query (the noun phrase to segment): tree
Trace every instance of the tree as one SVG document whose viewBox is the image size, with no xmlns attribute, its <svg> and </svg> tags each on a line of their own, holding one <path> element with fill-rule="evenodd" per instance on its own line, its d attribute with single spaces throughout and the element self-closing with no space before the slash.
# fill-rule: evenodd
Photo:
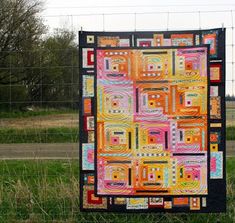
<svg viewBox="0 0 235 223">
<path fill-rule="evenodd" d="M 78 95 L 78 56 L 77 47 L 74 41 L 75 37 L 74 33 L 67 30 L 63 30 L 57 29 L 52 35 L 45 37 L 36 50 L 24 52 L 24 55 L 19 55 L 22 59 L 22 68 L 17 69 L 18 74 L 24 73 L 24 78 L 18 87 L 14 88 L 14 92 L 18 95 L 11 95 L 11 99 L 17 102 L 25 101 L 28 103 L 20 103 L 21 107 L 28 105 L 56 107 L 77 107 Z M 1 97 L 6 101 L 9 101 L 6 91 L 4 89 Z M 14 56 L 17 62 L 19 60 L 17 56 Z M 16 103 L 14 107 L 19 104 Z"/>
<path fill-rule="evenodd" d="M 235 101 L 235 96 L 233 95 L 227 94 L 226 97 L 226 99 L 224 100 L 229 101 Z"/>
<path fill-rule="evenodd" d="M 74 41 L 75 37 L 74 33 L 66 30 L 56 30 L 52 35 L 48 35 L 41 19 L 39 15 L 42 10 L 42 2 L 38 0 L 0 0 L 0 91 L 0 108 L 6 105 L 3 109 L 10 108 L 20 108 L 28 105 L 60 107 L 74 107 L 78 98 L 78 56 L 77 47 Z M 43 34 L 47 34 L 42 37 Z"/>
<path fill-rule="evenodd" d="M 38 60 L 36 50 L 40 45 L 42 41 L 42 34 L 46 33 L 46 28 L 41 20 L 40 15 L 43 9 L 43 5 L 42 1 L 36 0 L 1 0 L 0 3 L 0 100 L 1 108 L 12 106 L 12 102 L 27 101 L 28 99 L 27 88 L 26 90 L 25 82 L 31 73 L 30 67 L 34 67 Z M 23 104 L 15 103 L 15 105 L 25 106 Z"/>
<path fill-rule="evenodd" d="M 56 29 L 54 34 L 50 36 L 45 40 L 43 44 L 42 61 L 42 66 L 49 69 L 45 69 L 41 72 L 41 76 L 43 79 L 43 84 L 41 87 L 42 94 L 42 98 L 46 101 L 51 101 L 52 98 L 54 101 L 58 101 L 57 105 L 61 105 L 64 104 L 64 106 L 74 107 L 74 106 L 78 100 L 78 77 L 79 79 L 78 70 L 78 53 L 77 46 L 75 42 L 75 34 L 70 31 L 62 29 Z M 38 90 L 34 89 L 37 93 Z"/>
<path fill-rule="evenodd" d="M 1 0 L 0 5 L 0 51 L 9 51 L 20 50 L 31 49 L 38 44 L 41 39 L 41 35 L 45 32 L 45 28 L 38 14 L 42 12 L 42 1 L 34 0 Z"/>
<path fill-rule="evenodd" d="M 36 0 L 1 0 L 0 5 L 0 67 L 2 68 L 0 74 L 0 84 L 3 85 L 18 83 L 25 79 L 25 72 L 21 69 L 11 69 L 10 73 L 8 67 L 15 68 L 25 66 L 25 61 L 28 63 L 32 62 L 28 56 L 28 52 L 26 56 L 25 53 L 27 51 L 32 51 L 40 45 L 41 39 L 42 34 L 45 33 L 46 29 L 39 15 L 42 10 L 42 1 Z"/>
</svg>

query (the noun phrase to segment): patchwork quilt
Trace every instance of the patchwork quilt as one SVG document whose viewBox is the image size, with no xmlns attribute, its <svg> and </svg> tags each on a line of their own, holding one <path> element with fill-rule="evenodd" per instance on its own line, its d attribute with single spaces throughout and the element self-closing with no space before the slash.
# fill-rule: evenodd
<svg viewBox="0 0 235 223">
<path fill-rule="evenodd" d="M 79 32 L 80 106 L 80 116 L 79 120 L 80 136 L 79 156 L 80 166 L 80 207 L 82 211 L 135 212 L 224 212 L 226 208 L 225 143 L 225 29 L 155 32 L 87 32 L 83 31 Z"/>
</svg>

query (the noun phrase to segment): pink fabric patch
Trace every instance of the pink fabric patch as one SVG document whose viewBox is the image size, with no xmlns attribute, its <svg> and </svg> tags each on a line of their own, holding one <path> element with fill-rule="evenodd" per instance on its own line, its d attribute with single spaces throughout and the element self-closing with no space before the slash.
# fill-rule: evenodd
<svg viewBox="0 0 235 223">
<path fill-rule="evenodd" d="M 87 155 L 87 161 L 90 163 L 92 163 L 94 159 L 94 150 L 88 150 Z"/>
<path fill-rule="evenodd" d="M 216 172 L 216 159 L 217 158 L 213 157 L 211 159 L 210 165 L 210 169 L 212 172 Z"/>
</svg>

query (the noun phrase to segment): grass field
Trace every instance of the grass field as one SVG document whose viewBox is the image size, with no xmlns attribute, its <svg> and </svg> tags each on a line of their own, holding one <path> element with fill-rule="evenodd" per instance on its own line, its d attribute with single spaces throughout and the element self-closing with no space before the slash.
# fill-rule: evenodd
<svg viewBox="0 0 235 223">
<path fill-rule="evenodd" d="M 126 214 L 104 213 L 81 213 L 79 210 L 79 193 L 78 170 L 77 161 L 0 161 L 0 222 L 23 222 L 27 223 L 56 222 L 77 222 L 81 223 L 85 222 L 106 223 L 156 223 L 160 222 L 169 223 L 231 223 L 235 223 L 235 158 L 229 158 L 227 161 L 227 194 L 227 214 L 217 214 Z"/>
<path fill-rule="evenodd" d="M 71 127 L 72 128 L 64 127 L 52 127 L 50 128 L 27 128 L 23 129 L 5 128 L 0 128 L 0 143 L 66 143 L 70 142 L 73 143 L 78 142 L 78 126 L 77 128 Z"/>
</svg>

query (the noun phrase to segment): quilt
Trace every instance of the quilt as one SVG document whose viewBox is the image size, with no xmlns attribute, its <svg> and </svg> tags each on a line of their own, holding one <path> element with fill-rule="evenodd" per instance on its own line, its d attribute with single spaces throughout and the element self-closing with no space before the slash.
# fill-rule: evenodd
<svg viewBox="0 0 235 223">
<path fill-rule="evenodd" d="M 226 205 L 225 142 L 225 29 L 155 32 L 87 32 L 81 31 L 79 35 L 80 73 L 80 113 L 79 124 L 80 144 L 79 148 L 80 176 L 80 207 L 82 211 L 133 212 L 225 212 Z"/>
</svg>

